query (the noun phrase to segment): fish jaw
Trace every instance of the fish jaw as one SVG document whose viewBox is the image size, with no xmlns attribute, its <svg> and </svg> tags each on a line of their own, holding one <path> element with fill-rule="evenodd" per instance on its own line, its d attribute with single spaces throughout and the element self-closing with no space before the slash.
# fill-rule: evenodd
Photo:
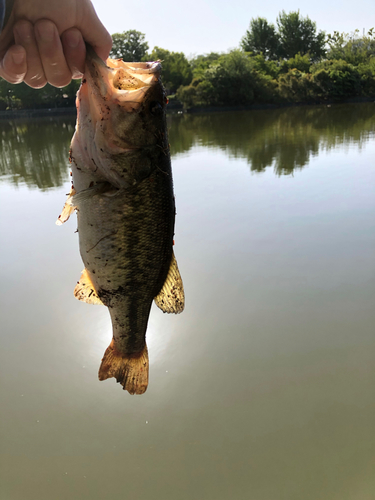
<svg viewBox="0 0 375 500">
<path fill-rule="evenodd" d="M 166 95 L 160 80 L 161 62 L 137 63 L 126 63 L 120 60 L 108 59 L 106 64 L 90 49 L 87 56 L 84 76 L 77 97 L 77 106 L 78 114 L 76 132 L 72 142 L 73 175 L 75 178 L 74 165 L 78 165 L 79 169 L 91 174 L 90 178 L 86 176 L 81 186 L 74 178 L 76 192 L 88 188 L 88 183 L 106 180 L 119 189 L 133 184 L 133 179 L 123 173 L 121 169 L 114 168 L 114 157 L 133 155 L 138 152 L 150 148 L 168 148 L 167 134 L 161 134 L 160 130 L 166 130 L 165 121 Z"/>
</svg>

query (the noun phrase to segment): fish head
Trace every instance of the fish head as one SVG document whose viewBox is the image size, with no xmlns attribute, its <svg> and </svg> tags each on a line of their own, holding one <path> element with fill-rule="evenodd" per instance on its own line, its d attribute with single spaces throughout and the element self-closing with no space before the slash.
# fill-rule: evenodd
<svg viewBox="0 0 375 500">
<path fill-rule="evenodd" d="M 167 97 L 160 78 L 161 70 L 161 62 L 125 62 L 121 60 L 108 59 L 105 64 L 89 45 L 87 51 L 85 71 L 81 86 L 77 96 L 77 106 L 78 112 L 74 154 L 81 157 L 82 163 L 91 164 L 92 170 L 97 170 L 98 174 L 117 185 L 121 182 L 113 171 L 108 172 L 108 159 L 114 155 L 125 154 L 152 147 L 168 148 L 168 140 L 166 136 L 166 112 Z"/>
</svg>

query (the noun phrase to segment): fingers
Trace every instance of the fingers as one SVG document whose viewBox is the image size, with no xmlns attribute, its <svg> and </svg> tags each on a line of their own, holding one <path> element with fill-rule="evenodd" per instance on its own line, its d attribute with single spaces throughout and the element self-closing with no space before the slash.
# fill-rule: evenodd
<svg viewBox="0 0 375 500">
<path fill-rule="evenodd" d="M 5 54 L 3 58 L 0 62 L 0 76 L 9 82 L 14 84 L 21 83 L 23 80 L 27 70 L 25 49 L 19 45 L 12 45 Z"/>
<path fill-rule="evenodd" d="M 34 26 L 34 31 L 38 49 L 44 72 L 45 77 L 50 84 L 57 87 L 63 87 L 70 83 L 72 75 L 65 58 L 61 41 L 55 24 L 48 20 L 44 19 L 36 22 Z"/>
<path fill-rule="evenodd" d="M 65 58 L 69 67 L 72 77 L 76 79 L 81 78 L 84 71 L 85 62 L 86 50 L 85 44 L 81 32 L 76 28 L 72 28 L 67 30 L 61 35 L 61 39 Z"/>
<path fill-rule="evenodd" d="M 23 81 L 33 88 L 43 88 L 47 82 L 39 52 L 34 32 L 34 27 L 29 21 L 21 20 L 16 23 L 13 30 L 16 44 L 22 45 L 26 52 L 27 64 L 27 71 Z"/>
<path fill-rule="evenodd" d="M 42 88 L 47 82 L 57 87 L 62 87 L 70 83 L 72 76 L 79 79 L 83 70 L 85 54 L 85 45 L 79 30 L 73 28 L 63 33 L 63 42 L 61 41 L 55 24 L 48 20 L 40 20 L 33 26 L 28 20 L 21 20 L 14 24 L 13 30 L 15 42 L 24 53 L 26 52 L 27 70 L 23 67 L 18 69 L 18 73 L 12 77 L 5 78 L 13 83 L 23 81 L 33 88 Z M 8 73 L 12 70 L 14 74 L 16 69 L 10 66 L 8 55 L 7 63 Z M 22 68 L 24 72 L 20 73 Z"/>
</svg>

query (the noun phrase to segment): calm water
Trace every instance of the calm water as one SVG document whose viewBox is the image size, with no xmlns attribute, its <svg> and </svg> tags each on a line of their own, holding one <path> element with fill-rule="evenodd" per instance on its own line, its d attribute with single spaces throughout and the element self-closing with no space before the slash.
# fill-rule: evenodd
<svg viewBox="0 0 375 500">
<path fill-rule="evenodd" d="M 0 500 L 101 500 L 105 499 L 170 500 L 375 500 L 375 327 L 375 168 L 375 104 L 169 117 L 177 209 L 175 251 L 185 286 L 187 305 L 183 315 L 169 317 L 153 307 L 149 323 L 150 385 L 146 394 L 138 397 L 125 393 L 113 379 L 100 383 L 97 378 L 98 365 L 112 335 L 108 309 L 77 302 L 72 292 L 82 270 L 74 217 L 62 227 L 54 225 L 69 188 L 67 155 L 75 121 L 71 119 L 1 123 L 0 191 L 1 425 Z"/>
</svg>

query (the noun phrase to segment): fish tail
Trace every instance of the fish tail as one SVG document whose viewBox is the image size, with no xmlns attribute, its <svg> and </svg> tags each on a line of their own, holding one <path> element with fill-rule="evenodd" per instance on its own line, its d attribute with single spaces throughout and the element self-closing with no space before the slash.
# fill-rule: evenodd
<svg viewBox="0 0 375 500">
<path fill-rule="evenodd" d="M 146 344 L 142 352 L 137 355 L 127 355 L 119 353 L 115 350 L 113 340 L 106 350 L 99 370 L 99 380 L 104 380 L 113 377 L 122 385 L 124 390 L 126 390 L 131 394 L 142 394 L 146 391 L 148 384 L 148 380 L 149 364 L 147 347 Z"/>
</svg>

